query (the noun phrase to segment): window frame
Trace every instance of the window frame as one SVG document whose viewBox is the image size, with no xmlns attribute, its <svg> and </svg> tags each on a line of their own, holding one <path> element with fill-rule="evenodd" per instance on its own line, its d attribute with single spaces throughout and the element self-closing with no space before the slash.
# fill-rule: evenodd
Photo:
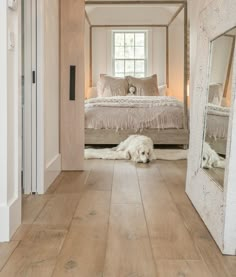
<svg viewBox="0 0 236 277">
<path fill-rule="evenodd" d="M 125 61 L 134 61 L 134 77 L 135 77 L 135 73 L 140 74 L 144 73 L 143 74 L 145 75 L 142 77 L 146 77 L 148 73 L 148 45 L 149 39 L 148 34 L 148 30 L 132 30 L 128 29 L 130 30 L 112 30 L 112 37 L 111 35 L 112 41 L 112 51 L 111 55 L 112 61 L 112 75 L 115 76 L 117 72 L 115 72 L 115 61 L 119 60 L 124 61 L 124 77 L 127 76 L 133 76 L 128 73 L 126 75 L 125 68 Z M 125 35 L 127 33 L 134 34 L 139 33 L 144 34 L 145 39 L 144 40 L 144 58 L 135 58 L 115 58 L 115 34 L 118 34 L 116 33 L 120 33 Z M 135 61 L 144 61 L 144 72 L 137 72 L 135 70 Z M 135 48 L 135 40 L 134 42 L 134 50 Z"/>
</svg>

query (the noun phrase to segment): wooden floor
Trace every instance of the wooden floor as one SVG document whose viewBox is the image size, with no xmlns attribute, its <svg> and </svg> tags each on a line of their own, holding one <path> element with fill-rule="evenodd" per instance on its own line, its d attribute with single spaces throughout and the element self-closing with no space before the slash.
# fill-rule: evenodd
<svg viewBox="0 0 236 277">
<path fill-rule="evenodd" d="M 154 276 L 169 277 L 205 277 L 210 276 L 215 277 L 236 276 L 236 257 L 222 256 L 215 243 L 184 192 L 186 168 L 186 161 L 171 162 L 157 161 L 147 165 L 135 165 L 127 161 L 93 161 L 86 162 L 86 171 L 82 173 L 76 172 L 62 173 L 44 196 L 23 196 L 23 223 L 9 243 L 0 244 L 0 276 L 9 277 L 13 276 L 32 277 L 64 276 L 89 277 L 150 277 Z"/>
</svg>

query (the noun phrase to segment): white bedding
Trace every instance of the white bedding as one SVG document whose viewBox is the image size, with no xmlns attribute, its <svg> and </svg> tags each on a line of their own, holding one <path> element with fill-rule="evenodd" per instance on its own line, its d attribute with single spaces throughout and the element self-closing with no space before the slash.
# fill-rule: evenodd
<svg viewBox="0 0 236 277">
<path fill-rule="evenodd" d="M 228 125 L 230 112 L 230 108 L 226 107 L 222 107 L 217 105 L 212 104 L 208 104 L 207 113 L 207 130 L 206 132 L 208 137 L 210 137 L 216 139 L 223 139 L 227 138 L 228 130 Z"/>
<path fill-rule="evenodd" d="M 113 129 L 117 130 L 132 129 L 136 131 L 149 128 L 154 129 L 171 129 L 173 128 L 178 129 L 183 128 L 183 103 L 173 97 L 161 96 L 117 96 L 115 97 L 111 97 L 93 98 L 85 101 L 85 128 L 100 129 Z"/>
</svg>

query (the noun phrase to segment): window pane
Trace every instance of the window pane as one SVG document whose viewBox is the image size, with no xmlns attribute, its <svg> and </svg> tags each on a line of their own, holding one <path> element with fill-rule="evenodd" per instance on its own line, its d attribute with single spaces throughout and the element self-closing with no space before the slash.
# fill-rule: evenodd
<svg viewBox="0 0 236 277">
<path fill-rule="evenodd" d="M 129 72 L 131 73 L 127 73 L 125 74 L 126 78 L 127 76 L 131 76 L 135 77 L 135 73 L 133 72 Z"/>
<path fill-rule="evenodd" d="M 135 73 L 135 77 L 140 78 L 145 77 L 145 74 L 143 73 Z"/>
<path fill-rule="evenodd" d="M 124 46 L 124 33 L 115 33 L 115 40 L 114 45 L 117 46 Z"/>
<path fill-rule="evenodd" d="M 124 58 L 124 48 L 122 47 L 115 47 L 115 58 L 117 59 L 119 59 L 122 58 L 120 59 Z"/>
<path fill-rule="evenodd" d="M 145 48 L 143 47 L 135 47 L 135 58 L 145 58 Z"/>
<path fill-rule="evenodd" d="M 135 61 L 135 72 L 139 72 L 140 73 L 145 72 L 145 64 L 144 60 L 140 61 Z"/>
<path fill-rule="evenodd" d="M 125 36 L 125 46 L 134 46 L 134 33 L 126 33 Z"/>
<path fill-rule="evenodd" d="M 115 71 L 116 73 L 120 73 L 124 72 L 124 60 L 116 60 L 115 63 Z"/>
<path fill-rule="evenodd" d="M 146 76 L 146 37 L 145 32 L 121 32 L 117 31 L 119 32 L 115 32 L 113 37 L 114 41 L 113 45 L 114 45 L 113 62 L 114 68 L 113 67 L 114 75 L 118 77 L 131 76 L 142 77 Z"/>
<path fill-rule="evenodd" d="M 121 78 L 125 77 L 124 73 L 115 73 L 115 77 L 120 77 Z"/>
<path fill-rule="evenodd" d="M 128 61 L 130 60 L 126 60 L 125 63 L 125 73 L 128 73 L 129 74 L 134 72 L 134 60 Z"/>
<path fill-rule="evenodd" d="M 145 34 L 143 33 L 136 33 L 135 36 L 135 45 L 138 46 L 145 46 Z"/>
<path fill-rule="evenodd" d="M 125 47 L 125 58 L 132 59 L 134 58 L 134 47 Z"/>
</svg>

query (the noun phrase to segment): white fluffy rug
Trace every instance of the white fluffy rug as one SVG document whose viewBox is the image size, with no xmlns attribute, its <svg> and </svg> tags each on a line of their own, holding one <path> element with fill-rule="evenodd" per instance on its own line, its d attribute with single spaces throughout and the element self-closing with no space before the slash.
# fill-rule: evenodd
<svg viewBox="0 0 236 277">
<path fill-rule="evenodd" d="M 94 159 L 115 160 L 125 160 L 129 159 L 124 152 L 120 151 L 120 152 L 108 148 L 106 149 L 99 149 L 87 148 L 89 149 L 85 149 L 85 159 Z M 189 150 L 175 149 L 154 149 L 154 159 L 159 160 L 182 160 L 187 159 L 188 151 Z"/>
</svg>

